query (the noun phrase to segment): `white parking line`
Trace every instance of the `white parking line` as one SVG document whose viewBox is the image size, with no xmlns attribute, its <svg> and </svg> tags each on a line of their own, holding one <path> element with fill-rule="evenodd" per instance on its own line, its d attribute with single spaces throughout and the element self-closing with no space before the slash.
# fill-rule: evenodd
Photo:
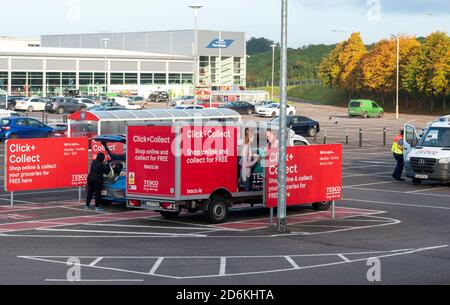
<svg viewBox="0 0 450 305">
<path fill-rule="evenodd" d="M 164 233 L 159 233 L 149 232 L 147 233 L 143 232 L 139 232 L 109 231 L 87 230 L 64 229 L 45 228 L 34 229 L 37 231 L 60 232 L 69 232 L 90 233 L 112 234 L 138 235 L 146 235 L 167 236 L 188 237 L 206 237 L 206 235 L 192 234 L 186 234 Z"/>
<path fill-rule="evenodd" d="M 434 187 L 436 188 L 432 188 L 420 190 L 405 192 L 411 194 L 412 194 L 424 192 L 430 191 L 443 190 L 450 190 L 450 188 L 448 187 Z"/>
<path fill-rule="evenodd" d="M 395 191 L 393 190 L 377 189 L 363 188 L 351 186 L 349 187 L 344 187 L 345 189 L 349 189 L 365 191 L 381 192 L 392 193 L 405 194 L 405 192 L 403 191 Z M 430 193 L 414 193 L 415 195 L 426 196 L 444 197 L 448 198 L 450 195 L 428 194 Z"/>
<path fill-rule="evenodd" d="M 219 276 L 223 276 L 226 275 L 226 266 L 227 258 L 225 257 L 221 257 L 220 260 L 220 267 Z"/>
<path fill-rule="evenodd" d="M 385 184 L 398 183 L 400 182 L 390 181 L 388 182 L 380 182 L 370 183 L 355 185 L 349 185 L 342 187 L 345 189 L 350 189 L 356 187 L 365 186 L 378 185 Z"/>
<path fill-rule="evenodd" d="M 149 275 L 155 275 L 156 272 L 159 267 L 162 263 L 164 259 L 164 257 L 159 257 L 153 266 L 149 273 Z"/>
<path fill-rule="evenodd" d="M 91 267 L 92 267 L 96 266 L 99 262 L 103 260 L 103 257 L 99 257 L 90 264 L 88 265 Z"/>
<path fill-rule="evenodd" d="M 129 227 L 130 228 L 143 228 L 150 229 L 148 228 L 157 229 L 166 229 L 170 228 L 166 226 L 155 226 L 135 225 L 130 225 L 110 224 L 106 223 L 98 224 L 93 223 L 94 224 L 92 224 L 87 223 L 82 225 L 89 226 L 110 227 L 114 227 L 125 228 Z M 209 229 L 208 232 L 213 231 L 222 231 L 223 229 L 216 228 L 200 227 L 169 227 L 171 228 L 169 229 L 178 230 L 202 230 Z"/>
<path fill-rule="evenodd" d="M 284 258 L 288 261 L 295 270 L 297 270 L 301 269 L 299 265 L 298 267 L 298 264 L 289 256 L 285 256 Z"/>
<path fill-rule="evenodd" d="M 433 209 L 446 210 L 450 210 L 450 207 L 443 207 L 424 205 L 419 205 L 402 203 L 388 202 L 380 201 L 366 200 L 354 199 L 346 198 L 343 200 L 348 201 L 359 202 L 368 203 L 381 204 L 385 205 L 400 206 L 412 207 L 419 208 Z"/>
<path fill-rule="evenodd" d="M 361 177 L 368 176 L 376 176 L 381 175 L 392 174 L 392 171 L 388 171 L 390 172 L 379 172 L 375 173 L 361 174 L 355 174 L 343 176 L 343 178 Z"/>
</svg>

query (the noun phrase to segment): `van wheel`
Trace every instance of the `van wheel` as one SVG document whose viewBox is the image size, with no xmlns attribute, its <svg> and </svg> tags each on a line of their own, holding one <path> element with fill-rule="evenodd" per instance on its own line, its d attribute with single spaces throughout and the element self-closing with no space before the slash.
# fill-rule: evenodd
<svg viewBox="0 0 450 305">
<path fill-rule="evenodd" d="M 144 110 L 149 108 L 149 106 L 146 102 L 143 106 L 143 108 Z"/>
<path fill-rule="evenodd" d="M 383 118 L 384 116 L 384 112 L 381 112 L 378 116 L 378 118 Z"/>
<path fill-rule="evenodd" d="M 8 105 L 8 110 L 13 111 L 15 111 L 15 105 Z"/>
<path fill-rule="evenodd" d="M 59 114 L 64 114 L 64 110 L 61 106 L 60 109 L 59 107 L 57 111 L 58 113 Z"/>
<path fill-rule="evenodd" d="M 179 214 L 180 216 L 180 211 L 176 212 L 170 212 L 164 211 L 160 211 L 161 216 L 167 219 L 174 219 L 178 218 Z"/>
<path fill-rule="evenodd" d="M 226 219 L 228 217 L 229 209 L 229 204 L 228 200 L 225 199 L 220 197 L 216 197 L 211 200 L 205 215 L 210 223 L 215 224 L 223 223 Z"/>
<path fill-rule="evenodd" d="M 312 204 L 313 209 L 316 211 L 328 211 L 330 208 L 332 204 L 332 202 L 319 202 L 321 203 L 316 203 Z"/>
<path fill-rule="evenodd" d="M 26 110 L 29 112 L 33 112 L 34 110 L 35 109 L 31 106 Z"/>
<path fill-rule="evenodd" d="M 363 119 L 367 119 L 369 117 L 367 112 L 366 111 L 363 115 Z"/>
</svg>

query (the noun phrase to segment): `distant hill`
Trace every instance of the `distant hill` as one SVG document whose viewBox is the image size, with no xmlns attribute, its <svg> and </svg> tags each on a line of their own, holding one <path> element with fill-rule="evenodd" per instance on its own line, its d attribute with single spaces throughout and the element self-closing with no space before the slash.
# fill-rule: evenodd
<svg viewBox="0 0 450 305">
<path fill-rule="evenodd" d="M 289 82 L 294 82 L 312 79 L 317 79 L 318 68 L 324 57 L 328 55 L 335 47 L 337 45 L 311 45 L 296 49 L 288 49 L 288 76 Z M 247 81 L 249 86 L 262 86 L 271 81 L 272 69 L 272 50 L 262 53 L 251 55 L 248 60 L 247 75 Z M 275 81 L 278 82 L 280 69 L 279 60 L 280 57 L 279 48 L 276 48 L 275 61 Z M 267 41 L 265 41 L 265 48 L 267 51 Z"/>
</svg>

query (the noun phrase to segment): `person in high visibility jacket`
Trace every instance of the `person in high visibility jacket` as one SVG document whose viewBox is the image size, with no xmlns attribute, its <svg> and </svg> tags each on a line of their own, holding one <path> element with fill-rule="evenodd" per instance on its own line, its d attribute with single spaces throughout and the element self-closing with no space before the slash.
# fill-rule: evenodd
<svg viewBox="0 0 450 305">
<path fill-rule="evenodd" d="M 397 165 L 392 176 L 395 180 L 400 181 L 406 181 L 402 177 L 403 172 L 404 168 L 404 154 L 403 150 L 404 138 L 404 132 L 402 129 L 400 132 L 394 139 L 392 147 L 392 151 L 395 159 L 397 161 Z"/>
</svg>

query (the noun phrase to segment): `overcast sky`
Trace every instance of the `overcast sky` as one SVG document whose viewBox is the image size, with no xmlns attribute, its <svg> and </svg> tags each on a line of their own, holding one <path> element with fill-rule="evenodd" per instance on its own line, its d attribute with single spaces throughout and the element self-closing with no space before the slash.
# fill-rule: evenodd
<svg viewBox="0 0 450 305">
<path fill-rule="evenodd" d="M 178 0 L 28 0 L 7 1 L 2 1 L 1 30 L 0 35 L 17 36 L 38 36 L 42 34 L 53 34 L 161 30 L 186 29 L 193 28 L 193 12 L 186 6 L 192 2 L 206 5 L 200 12 L 199 27 L 203 29 L 242 31 L 247 33 L 247 37 L 265 37 L 278 41 L 280 36 L 280 24 L 281 0 Z M 310 44 L 333 43 L 346 39 L 352 31 L 360 31 L 365 42 L 370 43 L 388 37 L 392 33 L 406 33 L 419 36 L 425 36 L 436 30 L 450 32 L 450 0 L 289 0 L 289 46 L 296 47 Z M 344 32 L 333 32 L 334 29 Z"/>
</svg>

